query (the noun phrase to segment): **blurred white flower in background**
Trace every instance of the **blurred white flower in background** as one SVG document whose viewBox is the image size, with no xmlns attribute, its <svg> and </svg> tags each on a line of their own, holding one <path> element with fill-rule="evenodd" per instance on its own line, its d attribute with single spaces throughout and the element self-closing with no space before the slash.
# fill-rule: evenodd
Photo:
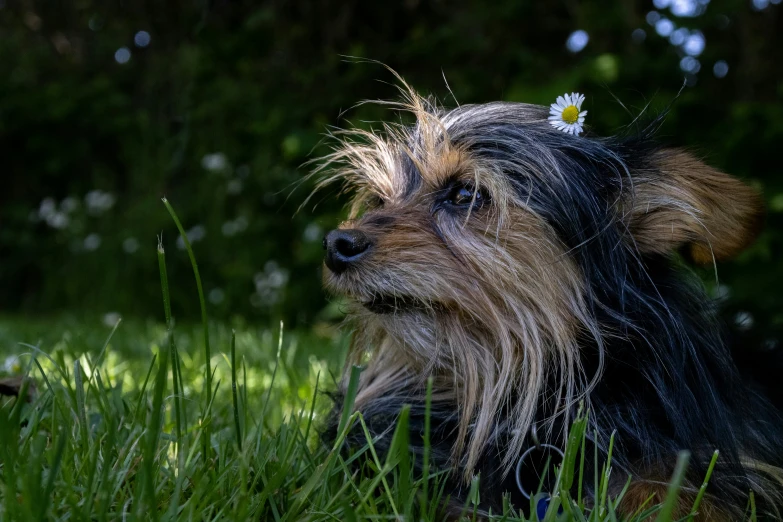
<svg viewBox="0 0 783 522">
<path fill-rule="evenodd" d="M 31 212 L 29 218 L 31 222 L 38 222 L 43 221 L 50 227 L 61 230 L 67 228 L 72 222 L 72 215 L 76 213 L 81 205 L 80 200 L 69 195 L 58 204 L 54 198 L 50 197 L 44 198 L 39 205 L 38 209 Z M 99 190 L 92 190 L 85 195 L 84 199 L 87 212 L 94 216 L 100 215 L 113 207 L 115 203 L 115 196 L 110 193 Z"/>
<path fill-rule="evenodd" d="M 255 307 L 271 306 L 279 300 L 280 296 L 280 290 L 287 284 L 289 277 L 289 272 L 285 269 L 280 267 L 276 261 L 270 260 L 265 264 L 263 272 L 257 272 L 254 276 L 255 291 L 250 298 L 251 304 Z"/>
<path fill-rule="evenodd" d="M 70 220 L 66 214 L 61 212 L 55 212 L 46 219 L 47 224 L 53 228 L 58 229 L 65 229 L 70 224 Z"/>
<path fill-rule="evenodd" d="M 679 28 L 672 32 L 669 38 L 670 43 L 675 46 L 679 46 L 683 44 L 689 35 L 689 31 L 685 28 Z"/>
<path fill-rule="evenodd" d="M 573 53 L 577 53 L 581 51 L 585 48 L 589 41 L 589 36 L 587 32 L 583 30 L 576 30 L 570 34 L 566 42 L 566 46 L 569 51 Z"/>
<path fill-rule="evenodd" d="M 208 298 L 211 303 L 216 305 L 222 303 L 225 297 L 225 294 L 223 290 L 219 288 L 214 288 L 208 293 Z"/>
<path fill-rule="evenodd" d="M 86 251 L 93 251 L 99 248 L 101 244 L 101 239 L 99 235 L 95 233 L 91 233 L 84 239 L 83 246 Z"/>
<path fill-rule="evenodd" d="M 238 233 L 238 228 L 234 221 L 227 221 L 222 225 L 221 230 L 222 234 L 227 237 L 232 237 Z"/>
<path fill-rule="evenodd" d="M 146 31 L 142 30 L 137 32 L 134 36 L 134 42 L 137 47 L 144 48 L 150 44 L 151 40 L 151 35 Z"/>
<path fill-rule="evenodd" d="M 691 56 L 686 56 L 681 59 L 680 64 L 680 69 L 687 73 L 694 74 L 699 72 L 701 65 L 699 61 Z"/>
<path fill-rule="evenodd" d="M 127 253 L 131 254 L 136 252 L 139 247 L 139 242 L 136 238 L 132 237 L 127 237 L 123 242 L 123 250 Z"/>
<path fill-rule="evenodd" d="M 204 169 L 210 171 L 221 171 L 226 169 L 228 165 L 228 161 L 226 155 L 220 152 L 215 153 L 207 154 L 202 158 L 201 164 Z"/>
<path fill-rule="evenodd" d="M 654 27 L 656 31 L 660 36 L 668 38 L 669 42 L 678 49 L 680 56 L 680 69 L 685 73 L 686 85 L 696 85 L 696 74 L 701 70 L 701 64 L 696 58 L 704 52 L 706 45 L 706 39 L 704 33 L 699 30 L 690 30 L 684 27 L 677 27 L 675 22 L 663 16 L 657 11 L 649 11 L 646 16 L 647 23 Z M 672 14 L 678 17 L 694 17 L 703 14 L 710 0 L 653 0 L 654 6 L 659 9 L 664 9 L 668 7 Z M 722 78 L 728 71 L 728 67 L 721 66 L 715 73 L 716 77 Z M 639 44 L 643 39 L 635 30 L 631 37 Z"/>
<path fill-rule="evenodd" d="M 637 28 L 632 32 L 631 37 L 634 43 L 640 44 L 644 42 L 646 39 L 647 34 L 645 30 L 640 28 Z"/>
<path fill-rule="evenodd" d="M 31 215 L 31 221 L 42 221 L 46 222 L 48 226 L 60 230 L 65 228 L 69 225 L 70 221 L 68 214 L 61 203 L 59 210 L 56 202 L 52 197 L 48 197 L 41 201 L 39 208 L 36 214 Z M 65 205 L 69 209 L 70 203 Z"/>
<path fill-rule="evenodd" d="M 323 234 L 321 227 L 316 223 L 309 223 L 305 229 L 303 235 L 305 241 L 310 242 L 321 241 Z"/>
<path fill-rule="evenodd" d="M 728 63 L 724 60 L 719 60 L 714 63 L 713 69 L 713 73 L 716 78 L 724 78 L 727 74 L 729 70 Z"/>
<path fill-rule="evenodd" d="M 92 190 L 85 195 L 85 203 L 88 213 L 95 215 L 99 215 L 111 209 L 115 203 L 115 197 L 111 193 L 99 190 Z"/>
<path fill-rule="evenodd" d="M 3 365 L 3 368 L 6 373 L 15 374 L 20 374 L 23 369 L 22 362 L 18 356 L 13 355 L 6 358 Z"/>
<path fill-rule="evenodd" d="M 699 56 L 703 52 L 706 45 L 704 34 L 700 31 L 694 31 L 687 36 L 682 46 L 685 53 L 693 57 Z"/>
<path fill-rule="evenodd" d="M 695 17 L 704 13 L 707 5 L 711 0 L 653 0 L 654 6 L 658 9 L 664 9 L 668 7 L 673 15 L 679 17 Z"/>
<path fill-rule="evenodd" d="M 748 312 L 744 311 L 739 311 L 735 316 L 735 323 L 739 329 L 744 330 L 748 330 L 753 327 L 754 319 L 752 315 Z"/>
<path fill-rule="evenodd" d="M 228 182 L 226 189 L 228 194 L 235 195 L 240 194 L 243 189 L 243 182 L 239 179 L 233 179 Z"/>
<path fill-rule="evenodd" d="M 116 62 L 120 64 L 126 64 L 130 60 L 131 56 L 131 51 L 126 47 L 120 47 L 115 53 L 114 57 Z"/>
<path fill-rule="evenodd" d="M 769 0 L 752 0 L 752 5 L 754 10 L 759 11 L 766 9 L 769 6 L 770 2 Z"/>
<path fill-rule="evenodd" d="M 227 237 L 231 237 L 242 232 L 247 228 L 248 224 L 248 220 L 243 215 L 234 220 L 225 222 L 222 226 L 221 229 L 222 234 Z"/>
<path fill-rule="evenodd" d="M 80 202 L 77 198 L 71 197 L 69 196 L 61 201 L 60 206 L 61 211 L 67 213 L 71 213 L 78 209 Z"/>
<path fill-rule="evenodd" d="M 667 37 L 674 31 L 675 27 L 673 22 L 666 17 L 658 19 L 655 23 L 655 30 L 660 36 Z"/>
<path fill-rule="evenodd" d="M 191 244 L 201 241 L 206 235 L 206 228 L 202 225 L 196 225 L 188 231 L 186 233 L 188 240 Z M 185 249 L 185 243 L 181 235 L 177 237 L 176 246 L 181 250 Z"/>
<path fill-rule="evenodd" d="M 108 312 L 102 316 L 102 321 L 105 326 L 113 328 L 121 319 L 121 315 L 117 312 Z"/>
<path fill-rule="evenodd" d="M 45 220 L 50 215 L 57 211 L 56 201 L 52 198 L 46 198 L 41 201 L 38 212 L 39 217 Z"/>
</svg>

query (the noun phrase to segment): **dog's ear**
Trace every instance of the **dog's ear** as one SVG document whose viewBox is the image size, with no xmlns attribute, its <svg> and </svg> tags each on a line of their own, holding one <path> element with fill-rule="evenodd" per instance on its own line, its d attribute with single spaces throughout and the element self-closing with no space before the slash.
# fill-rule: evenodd
<svg viewBox="0 0 783 522">
<path fill-rule="evenodd" d="M 667 253 L 686 244 L 694 262 L 706 264 L 736 255 L 754 240 L 761 228 L 764 212 L 762 199 L 756 191 L 738 180 L 707 165 L 688 152 L 675 149 L 664 149 L 652 153 L 645 167 L 632 172 L 633 186 L 627 188 L 624 206 L 625 221 L 637 248 L 643 253 Z"/>
</svg>

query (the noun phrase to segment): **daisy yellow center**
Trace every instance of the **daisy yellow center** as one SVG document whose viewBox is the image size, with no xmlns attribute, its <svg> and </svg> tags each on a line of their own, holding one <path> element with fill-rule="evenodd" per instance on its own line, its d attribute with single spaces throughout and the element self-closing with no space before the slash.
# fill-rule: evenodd
<svg viewBox="0 0 783 522">
<path fill-rule="evenodd" d="M 579 112 L 576 106 L 571 105 L 562 110 L 562 119 L 565 123 L 572 124 L 577 123 L 578 119 Z"/>
</svg>

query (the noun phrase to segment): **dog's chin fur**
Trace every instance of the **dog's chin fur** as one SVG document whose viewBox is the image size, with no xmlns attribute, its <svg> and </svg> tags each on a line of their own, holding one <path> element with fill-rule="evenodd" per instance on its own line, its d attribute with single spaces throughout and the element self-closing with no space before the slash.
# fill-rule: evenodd
<svg viewBox="0 0 783 522">
<path fill-rule="evenodd" d="M 614 492 L 620 492 L 628 474 L 633 478 L 633 498 L 643 498 L 671 475 L 678 451 L 689 450 L 693 457 L 683 498 L 693 498 L 715 448 L 722 452 L 708 494 L 711 517 L 730 519 L 743 509 L 750 489 L 773 513 L 781 503 L 783 437 L 780 411 L 741 380 L 714 307 L 692 275 L 673 255 L 679 250 L 699 264 L 732 257 L 750 243 L 758 230 L 762 211 L 758 194 L 738 181 L 703 164 L 687 152 L 661 149 L 652 142 L 652 126 L 637 136 L 607 139 L 564 135 L 546 123 L 546 107 L 503 103 L 461 107 L 447 112 L 403 86 L 406 102 L 397 105 L 416 116 L 413 127 L 387 126 L 384 134 L 347 130 L 339 146 L 315 172 L 324 176 L 319 186 L 345 180 L 355 193 L 349 220 L 340 227 L 359 229 L 373 244 L 371 252 L 339 275 L 325 270 L 325 287 L 351 300 L 346 326 L 354 331 L 349 365 L 365 365 L 354 407 L 362 411 L 381 449 L 403 404 L 411 404 L 412 432 L 422 429 L 425 382 L 433 377 L 433 462 L 438 466 L 456 470 L 453 494 L 458 499 L 468 478 L 481 472 L 483 500 L 496 506 L 516 461 L 529 444 L 532 427 L 541 441 L 562 447 L 569 424 L 582 403 L 590 412 L 590 443 L 605 452 L 614 432 L 613 464 L 622 471 Z M 456 207 L 443 196 L 456 184 L 484 194 L 481 205 Z M 630 512 L 638 506 L 627 499 L 623 508 Z M 412 436 L 413 451 L 422 441 Z"/>
<path fill-rule="evenodd" d="M 476 235 L 457 252 L 440 251 L 435 235 L 421 229 L 418 224 L 396 222 L 406 242 L 404 250 L 396 243 L 396 236 L 367 227 L 378 241 L 372 257 L 338 276 L 327 274 L 327 287 L 353 296 L 361 306 L 350 315 L 356 332 L 354 340 L 356 354 L 376 353 L 367 362 L 368 372 L 376 383 L 372 388 L 361 387 L 356 407 L 372 399 L 376 386 L 400 386 L 395 381 L 403 372 L 407 382 L 434 376 L 449 382 L 449 396 L 462 413 L 453 447 L 453 461 L 462 463 L 468 479 L 500 422 L 513 434 L 502 459 L 504 471 L 510 470 L 536 415 L 546 411 L 544 430 L 553 435 L 555 422 L 580 400 L 585 399 L 586 381 L 579 362 L 576 330 L 590 331 L 578 271 L 560 243 L 549 239 L 550 228 L 543 222 L 521 227 L 522 220 L 535 221 L 528 213 L 509 207 L 502 223 L 487 231 L 490 215 L 477 216 Z M 446 238 L 466 233 L 465 225 L 442 218 L 438 234 Z M 559 384 L 544 392 L 545 379 L 552 374 L 560 375 Z M 416 268 L 424 254 L 433 259 L 429 269 Z M 420 236 L 417 251 L 407 247 L 413 236 Z M 541 405 L 540 397 L 546 397 L 549 404 Z"/>
</svg>

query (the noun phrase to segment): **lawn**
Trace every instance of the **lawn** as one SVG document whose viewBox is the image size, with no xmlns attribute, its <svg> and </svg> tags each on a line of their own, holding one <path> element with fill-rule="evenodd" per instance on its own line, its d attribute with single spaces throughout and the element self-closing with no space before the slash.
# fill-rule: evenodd
<svg viewBox="0 0 783 522">
<path fill-rule="evenodd" d="M 369 444 L 347 457 L 320 443 L 317 430 L 332 402 L 323 391 L 336 389 L 334 380 L 347 344 L 343 336 L 283 331 L 243 325 L 232 339 L 232 328 L 219 324 L 209 324 L 213 392 L 210 407 L 205 407 L 205 357 L 202 325 L 179 325 L 174 328 L 174 351 L 164 323 L 122 322 L 111 328 L 99 317 L 31 321 L 7 317 L 0 320 L 0 350 L 5 359 L 5 374 L 30 374 L 31 402 L 6 399 L 0 412 L 0 458 L 2 462 L 0 518 L 4 520 L 318 520 L 408 520 L 439 520 L 434 501 L 440 494 L 441 475 L 432 470 L 426 479 L 413 471 L 404 445 L 407 435 L 397 430 L 397 451 L 388 456 L 376 455 Z M 594 480 L 581 477 L 574 465 L 561 476 L 568 512 L 557 518 L 553 509 L 547 520 L 615 520 L 610 499 L 602 499 L 602 508 L 590 510 L 565 494 L 565 481 Z M 529 520 L 510 509 L 496 520 Z M 348 421 L 361 430 L 361 416 L 355 415 Z M 468 502 L 465 514 L 472 514 L 473 502 Z M 172 370 L 172 352 L 176 357 L 176 372 Z M 608 474 L 595 478 L 601 486 Z"/>
<path fill-rule="evenodd" d="M 161 321 L 123 321 L 115 314 L 33 320 L 17 317 L 0 318 L 0 352 L 5 376 L 27 375 L 20 393 L 28 399 L 3 398 L 0 414 L 0 520 L 341 520 L 443 520 L 438 508 L 446 497 L 444 472 L 429 467 L 427 453 L 417 467 L 408 449 L 407 411 L 402 412 L 387 455 L 377 453 L 369 434 L 363 447 L 343 448 L 339 442 L 349 428 L 368 433 L 360 413 L 341 416 L 338 443 L 329 448 L 318 436 L 332 404 L 328 391 L 334 391 L 349 340 L 333 326 L 317 325 L 309 331 L 287 332 L 282 324 L 265 328 L 239 321 L 232 325 L 210 322 L 205 312 L 200 323 L 175 323 L 169 304 L 165 256 L 160 248 Z M 574 425 L 554 495 L 544 520 L 617 520 L 614 510 L 617 500 L 605 496 L 610 468 L 591 478 L 580 473 L 585 461 L 577 459 L 587 423 L 583 416 Z M 680 474 L 673 481 L 667 501 L 661 506 L 650 505 L 633 520 L 671 520 Z M 475 489 L 481 477 L 475 477 L 463 509 L 463 515 L 472 519 L 481 504 Z M 534 508 L 530 519 L 509 505 L 492 520 L 538 520 Z M 595 504 L 582 496 L 589 483 L 598 494 Z M 351 402 L 355 388 L 349 384 L 346 401 Z"/>
</svg>

